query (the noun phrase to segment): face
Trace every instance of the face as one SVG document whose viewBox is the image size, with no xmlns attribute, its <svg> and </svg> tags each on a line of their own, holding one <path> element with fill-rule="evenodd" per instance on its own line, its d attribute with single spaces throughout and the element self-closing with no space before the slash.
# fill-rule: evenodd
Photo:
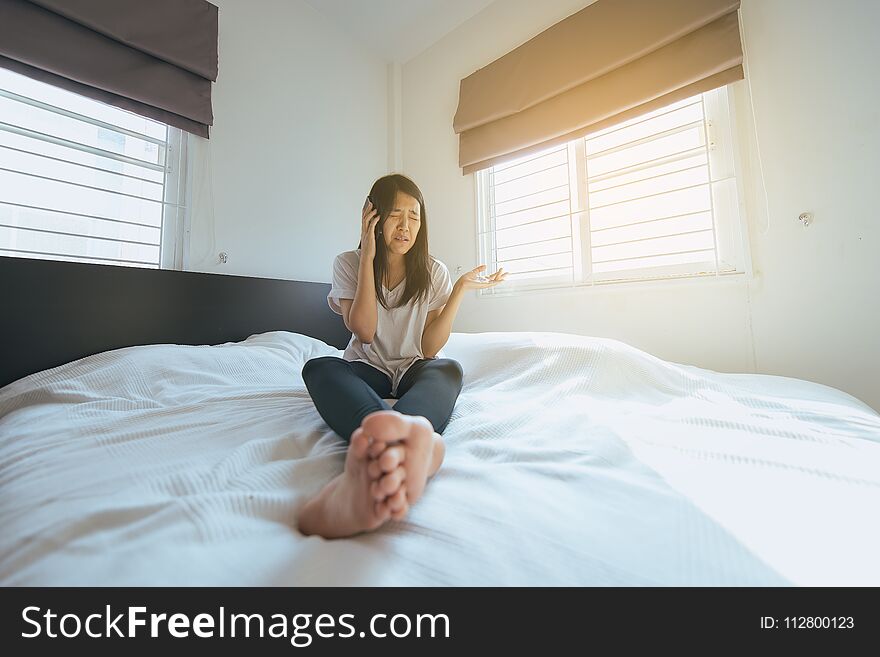
<svg viewBox="0 0 880 657">
<path fill-rule="evenodd" d="M 420 205 L 417 199 L 398 190 L 394 203 L 388 216 L 385 220 L 382 227 L 385 244 L 388 250 L 392 253 L 403 255 L 407 253 L 415 242 L 420 226 Z"/>
</svg>

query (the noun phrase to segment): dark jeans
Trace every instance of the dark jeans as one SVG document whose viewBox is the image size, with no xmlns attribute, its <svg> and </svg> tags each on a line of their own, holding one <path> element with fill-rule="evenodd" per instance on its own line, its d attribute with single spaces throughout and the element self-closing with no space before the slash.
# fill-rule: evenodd
<svg viewBox="0 0 880 657">
<path fill-rule="evenodd" d="M 363 362 L 346 360 L 331 355 L 307 360 L 302 371 L 302 377 L 320 415 L 337 434 L 347 441 L 369 413 L 391 408 L 383 398 L 391 398 L 391 381 L 385 373 Z M 437 433 L 442 433 L 448 422 L 462 386 L 463 370 L 456 360 L 442 358 L 416 360 L 405 373 L 398 386 L 394 410 L 409 415 L 427 417 Z"/>
</svg>

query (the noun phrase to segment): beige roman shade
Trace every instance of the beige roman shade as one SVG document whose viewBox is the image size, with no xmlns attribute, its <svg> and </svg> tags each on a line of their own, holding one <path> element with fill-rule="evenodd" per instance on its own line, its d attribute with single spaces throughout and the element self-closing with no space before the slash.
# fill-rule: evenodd
<svg viewBox="0 0 880 657">
<path fill-rule="evenodd" d="M 466 174 L 548 148 L 693 95 L 743 79 L 741 44 L 737 12 L 740 0 L 598 0 L 460 81 L 459 105 L 454 118 L 454 130 L 459 136 L 459 165 Z"/>
</svg>

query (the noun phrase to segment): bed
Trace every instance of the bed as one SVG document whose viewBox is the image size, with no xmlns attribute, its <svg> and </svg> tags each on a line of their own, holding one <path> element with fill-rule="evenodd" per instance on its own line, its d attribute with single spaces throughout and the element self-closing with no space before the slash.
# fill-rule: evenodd
<svg viewBox="0 0 880 657">
<path fill-rule="evenodd" d="M 17 356 L 0 395 L 0 584 L 15 585 L 375 585 L 880 586 L 880 416 L 860 401 L 834 388 L 785 377 L 719 373 L 665 361 L 615 340 L 548 332 L 453 333 L 441 355 L 459 360 L 465 372 L 463 389 L 444 435 L 448 448 L 445 463 L 405 520 L 347 540 L 302 536 L 295 529 L 297 508 L 342 469 L 345 446 L 318 416 L 299 374 L 306 359 L 340 354 L 345 338 L 319 305 L 329 286 L 203 274 L 128 270 L 122 274 L 107 266 L 0 262 L 1 267 L 38 270 L 45 286 L 11 301 L 32 311 L 4 335 L 6 348 L 36 355 L 44 313 L 62 312 L 47 286 L 78 276 L 115 279 L 86 315 L 73 305 L 63 320 L 74 327 L 120 311 L 120 291 L 137 279 L 161 287 L 160 275 L 185 298 L 209 285 L 230 292 L 217 297 L 221 316 L 253 300 L 255 288 L 302 297 L 297 316 L 248 320 L 259 329 L 229 340 L 241 327 L 219 328 L 205 299 L 197 321 L 184 312 L 192 341 L 162 339 L 162 329 L 183 336 L 173 312 L 149 329 L 127 326 L 130 343 L 111 330 L 98 341 L 109 348 L 69 357 L 98 343 L 69 343 L 51 357 L 61 361 L 46 368 L 46 355 Z M 153 302 L 141 294 L 141 308 L 130 312 L 148 313 Z M 80 342 L 99 339 L 79 328 Z"/>
</svg>

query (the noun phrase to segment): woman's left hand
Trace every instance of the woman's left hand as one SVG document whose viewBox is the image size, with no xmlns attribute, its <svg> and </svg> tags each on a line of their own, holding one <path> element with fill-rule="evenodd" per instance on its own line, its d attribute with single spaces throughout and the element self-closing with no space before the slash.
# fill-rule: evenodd
<svg viewBox="0 0 880 657">
<path fill-rule="evenodd" d="M 455 284 L 463 290 L 474 289 L 481 289 L 493 287 L 506 279 L 507 273 L 500 267 L 495 273 L 488 276 L 483 276 L 482 271 L 486 269 L 487 265 L 480 265 L 462 275 Z"/>
</svg>

